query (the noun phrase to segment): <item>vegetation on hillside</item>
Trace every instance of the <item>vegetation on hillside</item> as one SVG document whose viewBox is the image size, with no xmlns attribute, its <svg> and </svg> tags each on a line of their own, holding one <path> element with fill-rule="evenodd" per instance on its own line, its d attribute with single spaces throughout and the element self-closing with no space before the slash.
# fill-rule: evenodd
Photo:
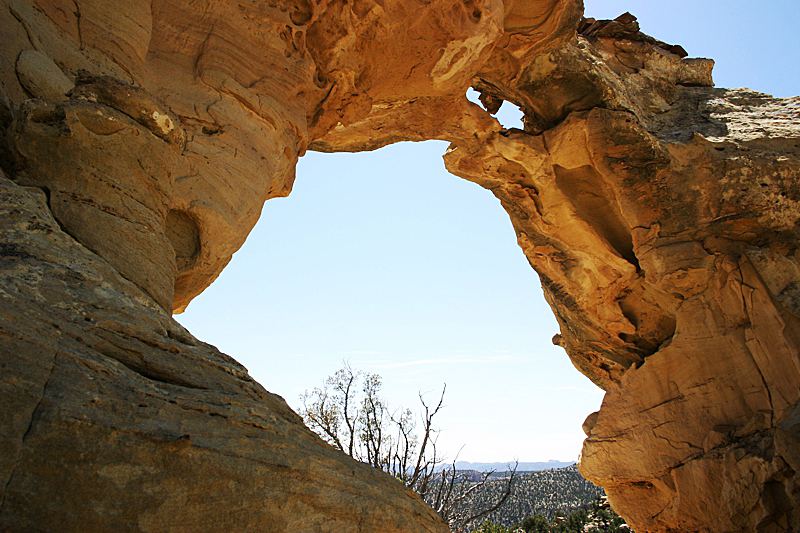
<svg viewBox="0 0 800 533">
<path fill-rule="evenodd" d="M 410 409 L 391 409 L 381 395 L 381 376 L 352 370 L 346 362 L 342 369 L 326 379 L 323 386 L 301 396 L 303 406 L 300 412 L 307 425 L 330 444 L 358 460 L 385 471 L 418 493 L 456 533 L 471 531 L 478 533 L 563 533 L 618 532 L 623 522 L 601 498 L 602 490 L 584 479 L 575 466 L 517 474 L 516 465 L 505 472 L 458 470 L 454 464 L 444 464 L 436 448 L 437 431 L 432 424 L 443 405 L 444 389 L 437 403 L 429 404 L 420 396 L 422 410 L 416 417 Z"/>
<path fill-rule="evenodd" d="M 573 465 L 568 467 L 534 472 L 519 473 L 508 498 L 502 507 L 485 516 L 493 523 L 509 528 L 527 518 L 539 514 L 552 521 L 560 510 L 567 513 L 588 506 L 597 496 L 602 494 L 602 489 L 585 480 L 578 471 L 577 466 Z M 504 480 L 489 481 L 488 486 L 483 493 L 487 498 L 491 498 L 500 491 Z"/>
<path fill-rule="evenodd" d="M 408 408 L 392 409 L 381 395 L 382 380 L 379 375 L 354 370 L 345 362 L 342 368 L 326 379 L 323 385 L 303 394 L 300 413 L 307 425 L 328 443 L 354 458 L 386 472 L 418 493 L 455 532 L 465 531 L 502 506 L 510 496 L 515 478 L 516 465 L 501 481 L 488 481 L 493 472 L 481 473 L 477 477 L 456 469 L 455 464 L 447 465 L 436 451 L 437 433 L 432 421 L 443 406 L 444 388 L 438 402 L 429 405 L 420 394 L 422 409 L 418 417 Z"/>
<path fill-rule="evenodd" d="M 472 533 L 631 533 L 631 529 L 625 524 L 624 520 L 611 509 L 604 496 L 598 496 L 591 503 L 573 511 L 568 514 L 560 510 L 550 520 L 541 514 L 529 516 L 517 524 L 507 527 L 494 523 L 488 519 L 475 529 Z"/>
</svg>

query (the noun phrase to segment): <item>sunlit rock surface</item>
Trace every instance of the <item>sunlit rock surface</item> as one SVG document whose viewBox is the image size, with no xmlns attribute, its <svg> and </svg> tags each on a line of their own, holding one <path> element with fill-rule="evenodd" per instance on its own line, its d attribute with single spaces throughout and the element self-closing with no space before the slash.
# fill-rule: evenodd
<svg viewBox="0 0 800 533">
<path fill-rule="evenodd" d="M 403 140 L 443 139 L 452 142 L 444 160 L 450 172 L 491 189 L 511 216 L 521 247 L 540 276 L 562 331 L 554 338 L 579 369 L 607 392 L 602 409 L 588 418 L 580 471 L 605 488 L 614 507 L 638 531 L 793 531 L 800 528 L 800 355 L 800 253 L 797 246 L 800 193 L 800 100 L 712 87 L 711 60 L 687 58 L 683 48 L 643 35 L 630 14 L 609 22 L 583 18 L 579 0 L 290 1 L 234 2 L 3 0 L 0 8 L 1 258 L 2 413 L 0 529 L 13 531 L 441 531 L 447 529 L 421 501 L 393 480 L 330 449 L 307 430 L 281 399 L 263 390 L 237 362 L 196 340 L 169 317 L 211 283 L 245 240 L 266 199 L 290 193 L 296 160 L 307 150 L 360 152 Z M 506 101 L 525 112 L 525 130 L 506 130 L 491 116 Z M 482 108 L 464 98 L 470 85 L 481 93 Z"/>
<path fill-rule="evenodd" d="M 510 73 L 479 72 L 475 86 L 484 90 L 484 102 L 510 100 L 526 111 L 525 131 L 492 131 L 476 151 L 474 144 L 454 142 L 445 158 L 449 171 L 490 188 L 508 210 L 523 250 L 538 273 L 562 331 L 553 341 L 565 348 L 576 367 L 607 392 L 600 412 L 588 418 L 580 472 L 605 488 L 613 505 L 636 531 L 795 531 L 800 521 L 798 514 L 800 339 L 798 224 L 800 217 L 800 124 L 797 99 L 775 99 L 749 90 L 712 89 L 710 60 L 682 59 L 683 51 L 639 34 L 631 17 L 623 17 L 616 23 L 582 23 L 583 35 Z"/>
<path fill-rule="evenodd" d="M 135 285 L 121 277 L 109 264 L 62 231 L 48 208 L 46 195 L 36 188 L 20 187 L 4 177 L 0 178 L 0 234 L 2 238 L 2 330 L 4 380 L 0 393 L 3 432 L 0 436 L 0 482 L 4 488 L 0 518 L 1 531 L 287 531 L 447 531 L 436 515 L 403 485 L 367 465 L 353 461 L 322 442 L 281 399 L 254 382 L 243 367 L 213 347 L 196 340 Z"/>
</svg>

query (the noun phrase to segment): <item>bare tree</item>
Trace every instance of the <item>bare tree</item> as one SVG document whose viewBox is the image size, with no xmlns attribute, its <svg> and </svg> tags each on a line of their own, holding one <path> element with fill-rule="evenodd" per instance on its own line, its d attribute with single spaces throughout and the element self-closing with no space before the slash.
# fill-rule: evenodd
<svg viewBox="0 0 800 533">
<path fill-rule="evenodd" d="M 500 508 L 507 500 L 511 493 L 516 476 L 517 462 L 506 472 L 503 489 L 499 497 L 486 501 L 487 485 L 491 482 L 491 478 L 495 471 L 481 473 L 479 478 L 475 479 L 467 472 L 457 470 L 455 460 L 451 465 L 443 469 L 425 498 L 429 505 L 437 511 L 453 532 L 459 533 L 476 526 L 484 517 Z"/>
<path fill-rule="evenodd" d="M 307 391 L 300 397 L 303 405 L 300 413 L 307 425 L 327 442 L 354 458 L 387 472 L 415 491 L 435 510 L 454 532 L 461 532 L 501 506 L 511 493 L 516 471 L 516 463 L 504 481 L 504 489 L 499 497 L 487 497 L 490 491 L 486 490 L 493 472 L 483 473 L 478 479 L 456 468 L 456 460 L 447 465 L 437 451 L 436 445 L 438 433 L 433 424 L 434 418 L 442 409 L 446 387 L 444 385 L 437 403 L 429 405 L 421 393 L 419 397 L 422 408 L 418 417 L 408 408 L 392 412 L 380 394 L 382 383 L 380 375 L 353 370 L 346 361 L 342 369 L 326 379 L 322 387 Z"/>
</svg>

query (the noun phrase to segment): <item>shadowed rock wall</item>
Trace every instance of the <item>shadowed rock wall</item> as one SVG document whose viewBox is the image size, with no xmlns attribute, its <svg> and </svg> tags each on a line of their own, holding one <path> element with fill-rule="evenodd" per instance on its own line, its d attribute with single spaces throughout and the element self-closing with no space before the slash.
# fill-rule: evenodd
<svg viewBox="0 0 800 533">
<path fill-rule="evenodd" d="M 2 295 L 2 346 L 4 378 L 0 394 L 3 430 L 0 439 L 0 484 L 3 488 L 0 522 L 1 531 L 338 531 L 447 532 L 437 515 L 399 482 L 336 451 L 308 430 L 282 399 L 264 390 L 232 359 L 191 336 L 134 284 L 124 279 L 111 265 L 61 230 L 39 188 L 21 187 L 2 175 L 0 179 L 0 215 Z"/>
<path fill-rule="evenodd" d="M 433 512 L 396 482 L 331 450 L 309 432 L 283 402 L 254 383 L 240 365 L 186 333 L 168 314 L 182 309 L 218 275 L 257 220 L 263 201 L 290 191 L 296 162 L 306 149 L 359 152 L 402 140 L 449 139 L 446 168 L 491 190 L 510 214 L 521 247 L 538 273 L 562 331 L 554 338 L 581 371 L 607 392 L 601 410 L 587 417 L 581 472 L 605 488 L 613 505 L 637 531 L 792 531 L 800 528 L 800 287 L 798 224 L 800 217 L 800 100 L 713 88 L 710 59 L 688 59 L 682 48 L 643 35 L 630 14 L 609 22 L 584 19 L 577 0 L 171 2 L 166 0 L 113 4 L 100 0 L 3 0 L 0 16 L 2 215 L 0 250 L 4 379 L 0 523 L 7 530 L 444 531 Z M 506 130 L 491 116 L 507 100 L 525 111 L 525 130 Z M 480 91 L 483 108 L 465 100 L 469 85 Z"/>
<path fill-rule="evenodd" d="M 280 398 L 262 389 L 236 361 L 194 338 L 170 317 L 213 281 L 255 223 L 265 199 L 287 194 L 294 178 L 294 164 L 307 143 L 307 116 L 331 85 L 315 86 L 315 66 L 304 44 L 312 9 L 306 3 L 147 2 L 3 2 L 0 6 L 0 57 L 2 149 L 0 153 L 0 363 L 4 372 L 0 385 L 0 531 L 373 531 L 442 533 L 448 530 L 436 514 L 400 482 L 333 449 L 313 434 Z"/>
</svg>

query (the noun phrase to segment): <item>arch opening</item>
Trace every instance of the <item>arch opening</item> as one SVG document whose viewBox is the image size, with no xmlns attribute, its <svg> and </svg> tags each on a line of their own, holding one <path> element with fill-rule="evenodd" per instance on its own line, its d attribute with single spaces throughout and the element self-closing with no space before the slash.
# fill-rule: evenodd
<svg viewBox="0 0 800 533">
<path fill-rule="evenodd" d="M 466 96 L 468 100 L 480 106 L 485 110 L 496 118 L 504 128 L 509 129 L 514 128 L 524 130 L 524 112 L 515 104 L 511 102 L 498 99 L 491 105 L 481 101 L 481 93 L 472 88 L 467 90 Z"/>
<path fill-rule="evenodd" d="M 459 460 L 486 462 L 576 460 L 584 437 L 581 426 L 585 416 L 599 407 L 603 392 L 575 370 L 561 348 L 551 344 L 559 328 L 543 297 L 536 275 L 519 247 L 507 214 L 490 191 L 447 173 L 440 158 L 447 144 L 430 140 L 423 143 L 398 143 L 370 153 L 309 153 L 299 162 L 294 191 L 286 198 L 267 201 L 258 225 L 217 281 L 176 318 L 190 330 L 203 331 L 206 339 L 224 352 L 233 353 L 268 390 L 282 395 L 293 408 L 299 408 L 299 394 L 319 385 L 347 359 L 353 367 L 381 375 L 390 405 L 416 408 L 418 392 L 436 391 L 447 385 L 439 445 L 452 460 L 464 444 Z"/>
</svg>

